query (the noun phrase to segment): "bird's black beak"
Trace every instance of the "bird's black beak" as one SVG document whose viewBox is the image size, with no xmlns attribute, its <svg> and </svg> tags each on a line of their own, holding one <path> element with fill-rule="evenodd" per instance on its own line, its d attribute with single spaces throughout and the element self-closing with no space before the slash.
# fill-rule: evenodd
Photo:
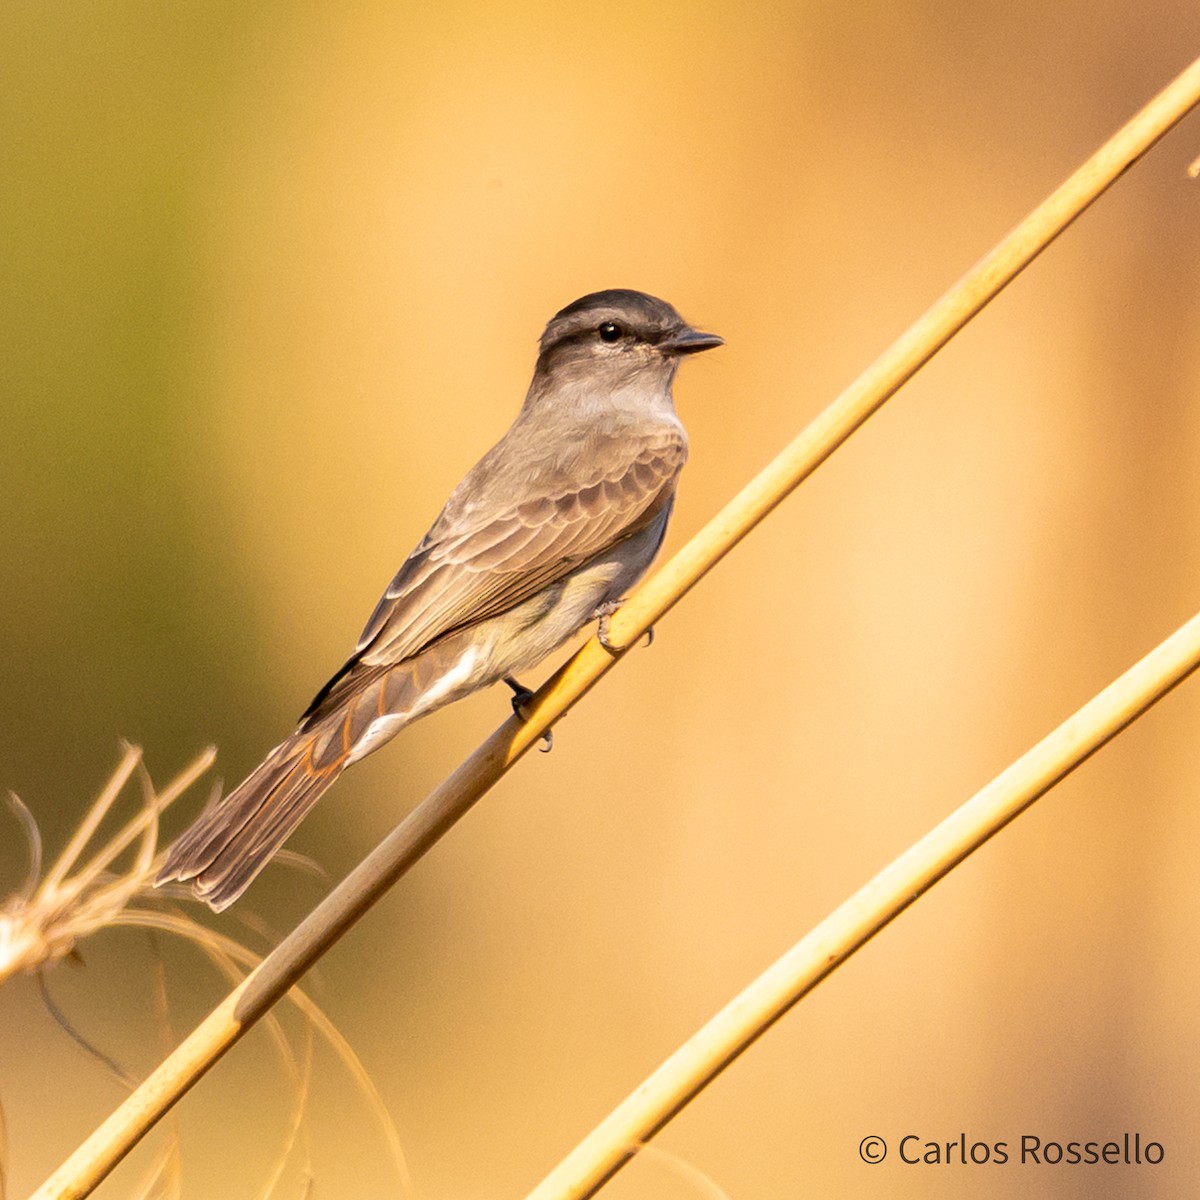
<svg viewBox="0 0 1200 1200">
<path fill-rule="evenodd" d="M 718 335 L 686 327 L 669 335 L 658 343 L 658 348 L 666 353 L 678 355 L 695 353 L 723 345 L 725 340 Z"/>
</svg>

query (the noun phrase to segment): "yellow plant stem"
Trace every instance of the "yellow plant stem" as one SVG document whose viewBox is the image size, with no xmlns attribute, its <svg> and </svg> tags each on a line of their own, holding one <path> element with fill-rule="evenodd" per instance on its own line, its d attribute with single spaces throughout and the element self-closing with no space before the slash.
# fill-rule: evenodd
<svg viewBox="0 0 1200 1200">
<path fill-rule="evenodd" d="M 658 1131 L 775 1022 L 916 899 L 1200 666 L 1200 618 L 1198 614 L 1047 736 L 847 900 L 735 998 L 668 1059 L 574 1149 L 528 1196 L 525 1200 L 581 1200 L 592 1195 Z"/>
<path fill-rule="evenodd" d="M 77 1150 L 35 1193 L 33 1200 L 71 1200 L 88 1195 L 160 1117 L 297 981 L 346 930 L 564 714 L 610 669 L 616 660 L 593 639 L 536 694 L 524 722 L 511 718 L 495 732 L 376 848 Z M 664 567 L 640 587 L 611 619 L 608 641 L 615 646 L 629 648 L 675 603 L 1089 205 L 1200 100 L 1200 63 L 1198 59 L 1145 107 L 906 332 Z"/>
</svg>

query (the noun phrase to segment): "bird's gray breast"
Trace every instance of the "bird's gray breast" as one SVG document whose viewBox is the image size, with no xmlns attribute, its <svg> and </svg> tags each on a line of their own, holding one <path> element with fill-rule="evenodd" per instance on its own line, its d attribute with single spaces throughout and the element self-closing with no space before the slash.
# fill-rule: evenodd
<svg viewBox="0 0 1200 1200">
<path fill-rule="evenodd" d="M 530 668 L 565 642 L 592 620 L 600 606 L 622 599 L 645 573 L 663 540 L 670 509 L 668 504 L 647 527 L 624 539 L 505 614 L 486 623 L 493 628 L 485 632 L 485 640 L 491 643 L 490 664 L 494 679 Z"/>
</svg>

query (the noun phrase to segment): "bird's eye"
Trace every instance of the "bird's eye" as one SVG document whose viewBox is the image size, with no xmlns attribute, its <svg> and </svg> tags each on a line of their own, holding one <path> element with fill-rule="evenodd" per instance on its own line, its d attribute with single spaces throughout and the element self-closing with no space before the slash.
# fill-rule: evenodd
<svg viewBox="0 0 1200 1200">
<path fill-rule="evenodd" d="M 599 326 L 598 333 L 601 340 L 607 343 L 616 343 L 622 336 L 624 331 L 621 326 L 613 322 L 605 322 Z"/>
</svg>

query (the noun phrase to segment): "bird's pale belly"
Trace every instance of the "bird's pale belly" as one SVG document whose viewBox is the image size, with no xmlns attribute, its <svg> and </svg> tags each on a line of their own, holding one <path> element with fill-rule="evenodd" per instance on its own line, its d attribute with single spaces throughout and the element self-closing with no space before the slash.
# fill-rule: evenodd
<svg viewBox="0 0 1200 1200">
<path fill-rule="evenodd" d="M 446 638 L 411 661 L 414 669 L 432 666 L 436 657 L 437 669 L 424 682 L 410 709 L 380 716 L 352 748 L 346 765 L 351 765 L 396 735 L 410 723 L 505 677 L 518 674 L 536 665 L 584 627 L 604 603 L 622 598 L 643 574 L 661 541 L 666 522 L 665 518 L 619 544 L 609 556 L 582 568 L 513 609 Z"/>
<path fill-rule="evenodd" d="M 538 663 L 590 621 L 603 604 L 622 599 L 644 574 L 662 541 L 670 510 L 664 510 L 661 516 L 645 529 L 620 543 L 607 556 L 584 567 L 493 622 L 498 627 L 491 650 L 490 661 L 493 671 L 489 683 L 520 672 Z"/>
</svg>

